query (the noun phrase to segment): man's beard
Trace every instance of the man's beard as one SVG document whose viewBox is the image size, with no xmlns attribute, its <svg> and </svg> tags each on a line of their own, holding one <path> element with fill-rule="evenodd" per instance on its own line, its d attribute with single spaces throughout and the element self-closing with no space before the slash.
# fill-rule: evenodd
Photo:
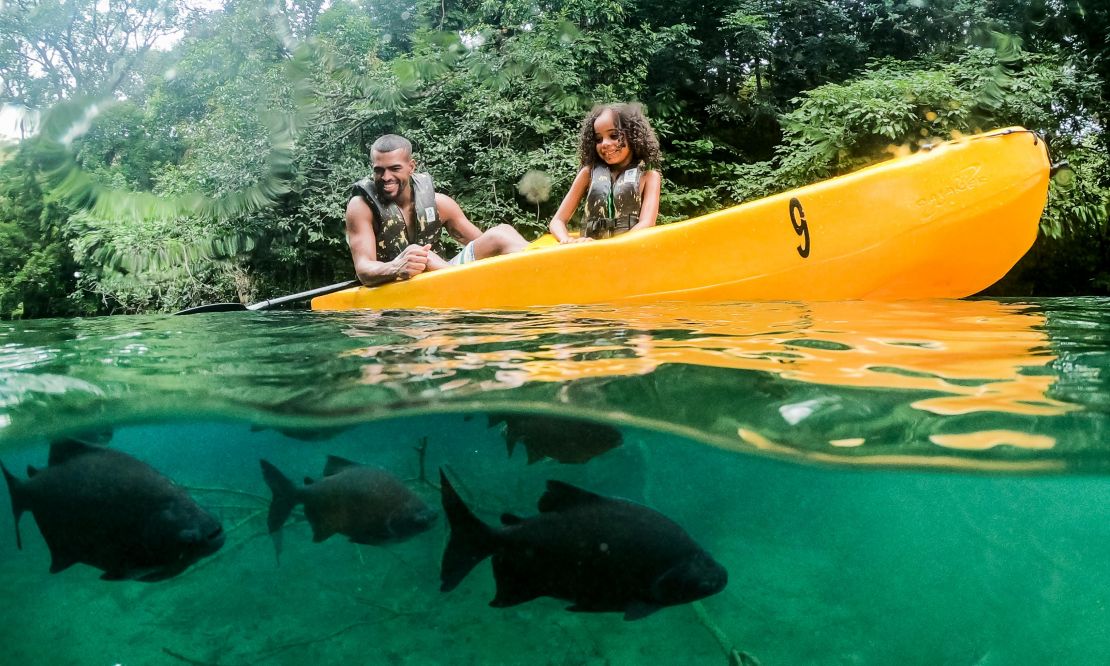
<svg viewBox="0 0 1110 666">
<path fill-rule="evenodd" d="M 399 181 L 397 189 L 395 194 L 391 195 L 384 190 L 384 182 L 375 182 L 374 186 L 377 194 L 383 201 L 391 203 L 393 202 L 405 192 L 407 185 L 404 181 Z"/>
</svg>

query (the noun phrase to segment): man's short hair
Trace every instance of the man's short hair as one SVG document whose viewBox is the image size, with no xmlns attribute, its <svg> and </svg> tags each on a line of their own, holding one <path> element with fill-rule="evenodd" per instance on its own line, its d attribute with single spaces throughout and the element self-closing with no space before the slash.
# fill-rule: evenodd
<svg viewBox="0 0 1110 666">
<path fill-rule="evenodd" d="M 410 141 L 403 137 L 395 134 L 388 134 L 380 137 L 371 145 L 371 152 L 386 153 L 393 152 L 397 150 L 404 150 L 406 154 L 410 157 L 412 156 L 412 146 Z"/>
</svg>

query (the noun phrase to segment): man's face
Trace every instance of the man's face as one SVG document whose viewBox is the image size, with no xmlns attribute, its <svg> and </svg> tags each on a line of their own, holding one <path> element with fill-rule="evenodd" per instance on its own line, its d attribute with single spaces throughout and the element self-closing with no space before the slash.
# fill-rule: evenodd
<svg viewBox="0 0 1110 666">
<path fill-rule="evenodd" d="M 415 168 L 415 163 L 410 154 L 401 148 L 390 152 L 382 152 L 372 151 L 372 157 L 373 177 L 377 194 L 385 201 L 395 201 L 403 195 L 409 186 L 410 180 Z"/>
</svg>

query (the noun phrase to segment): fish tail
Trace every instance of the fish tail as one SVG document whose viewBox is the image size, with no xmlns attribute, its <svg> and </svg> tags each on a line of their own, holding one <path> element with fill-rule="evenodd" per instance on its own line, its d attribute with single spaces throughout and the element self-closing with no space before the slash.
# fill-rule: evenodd
<svg viewBox="0 0 1110 666">
<path fill-rule="evenodd" d="M 17 545 L 18 549 L 22 550 L 21 536 L 19 528 L 19 520 L 22 514 L 27 508 L 23 502 L 24 494 L 22 491 L 22 483 L 0 461 L 0 468 L 6 481 L 11 499 Z"/>
<path fill-rule="evenodd" d="M 280 529 L 289 517 L 293 509 L 299 502 L 299 494 L 293 482 L 278 470 L 275 466 L 264 459 L 260 459 L 263 476 L 272 493 L 272 499 L 269 509 L 267 524 L 269 533 L 273 533 Z"/>
<path fill-rule="evenodd" d="M 493 553 L 496 538 L 492 528 L 479 520 L 463 502 L 441 469 L 440 471 L 442 503 L 450 525 L 450 537 L 443 556 L 441 570 L 441 591 L 446 592 L 455 588 L 477 564 Z"/>
</svg>

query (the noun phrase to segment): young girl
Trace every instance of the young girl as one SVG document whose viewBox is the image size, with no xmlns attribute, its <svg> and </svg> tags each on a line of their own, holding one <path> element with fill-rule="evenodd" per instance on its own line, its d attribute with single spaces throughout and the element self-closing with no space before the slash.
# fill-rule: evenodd
<svg viewBox="0 0 1110 666">
<path fill-rule="evenodd" d="M 549 224 L 549 230 L 561 244 L 611 237 L 626 232 L 654 226 L 658 212 L 661 178 L 658 168 L 661 162 L 659 143 L 639 104 L 612 104 L 595 107 L 582 124 L 579 149 L 580 169 L 554 217 Z M 586 204 L 581 236 L 577 238 L 570 237 L 566 225 L 584 197 Z"/>
</svg>

